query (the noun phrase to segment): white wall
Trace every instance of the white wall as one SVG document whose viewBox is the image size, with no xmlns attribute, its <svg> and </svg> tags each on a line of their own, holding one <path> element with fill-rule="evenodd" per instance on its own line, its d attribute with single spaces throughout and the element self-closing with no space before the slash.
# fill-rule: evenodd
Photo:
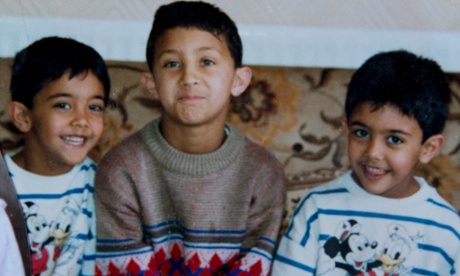
<svg viewBox="0 0 460 276">
<path fill-rule="evenodd" d="M 244 47 L 244 64 L 264 65 L 318 67 L 357 68 L 366 59 L 377 52 L 396 49 L 405 49 L 436 60 L 445 71 L 460 72 L 460 1 L 444 0 L 320 0 L 212 0 L 230 15 L 238 24 Z M 47 0 L 1 0 L 0 5 L 0 57 L 13 57 L 15 53 L 32 42 L 44 36 L 56 35 L 75 38 L 94 47 L 106 60 L 144 61 L 146 40 L 151 24 L 153 13 L 159 5 L 170 1 L 160 0 L 153 1 L 129 0 L 91 0 L 69 1 Z"/>
</svg>

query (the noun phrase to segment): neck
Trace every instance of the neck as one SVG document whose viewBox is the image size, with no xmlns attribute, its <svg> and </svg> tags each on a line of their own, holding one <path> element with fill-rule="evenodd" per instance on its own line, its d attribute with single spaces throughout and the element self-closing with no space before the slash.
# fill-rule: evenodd
<svg viewBox="0 0 460 276">
<path fill-rule="evenodd" d="M 160 130 L 166 141 L 175 149 L 182 152 L 192 154 L 205 154 L 213 152 L 220 148 L 225 140 L 226 136 L 224 129 L 225 121 L 219 126 L 214 125 L 212 126 L 189 126 L 179 125 L 172 123 L 167 120 L 162 119 Z"/>
<path fill-rule="evenodd" d="M 13 156 L 12 155 L 12 160 L 20 167 L 25 170 L 35 174 L 46 176 L 54 176 L 64 174 L 68 172 L 72 169 L 72 166 L 64 166 L 56 164 L 47 160 L 44 160 L 40 158 L 35 158 L 33 154 L 26 154 L 27 149 L 23 149 L 17 153 Z"/>
</svg>

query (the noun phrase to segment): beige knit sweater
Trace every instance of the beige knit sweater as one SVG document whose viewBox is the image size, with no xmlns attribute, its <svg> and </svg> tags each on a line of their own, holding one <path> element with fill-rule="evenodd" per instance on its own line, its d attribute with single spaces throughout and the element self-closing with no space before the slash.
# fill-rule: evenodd
<svg viewBox="0 0 460 276">
<path fill-rule="evenodd" d="M 159 118 L 118 145 L 105 156 L 98 167 L 95 186 L 97 225 L 97 274 L 103 275 L 128 272 L 136 275 L 145 272 L 161 275 L 207 275 L 221 273 L 250 273 L 254 275 L 268 275 L 281 220 L 285 197 L 283 168 L 271 153 L 243 136 L 239 131 L 229 125 L 230 132 L 220 149 L 210 154 L 196 155 L 177 151 L 166 142 L 159 131 Z"/>
</svg>

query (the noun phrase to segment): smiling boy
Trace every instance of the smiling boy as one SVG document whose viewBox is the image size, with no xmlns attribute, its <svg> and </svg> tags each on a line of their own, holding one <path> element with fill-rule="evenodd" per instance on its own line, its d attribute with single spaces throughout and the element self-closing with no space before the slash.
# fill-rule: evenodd
<svg viewBox="0 0 460 276">
<path fill-rule="evenodd" d="M 13 123 L 24 135 L 24 147 L 19 151 L 5 156 L 6 161 L 22 206 L 26 222 L 30 247 L 33 274 L 50 275 L 94 275 L 95 233 L 93 186 L 95 163 L 87 157 L 88 152 L 98 143 L 103 131 L 104 112 L 110 89 L 110 82 L 106 66 L 100 55 L 93 49 L 88 46 L 71 39 L 55 37 L 47 37 L 34 42 L 16 55 L 13 66 L 10 91 L 12 99 L 9 105 L 9 114 Z"/>
<path fill-rule="evenodd" d="M 147 47 L 147 61 L 152 74 L 143 74 L 143 81 L 151 95 L 162 103 L 161 116 L 108 152 L 98 167 L 95 192 L 98 222 L 97 259 L 97 275 L 125 274 L 139 275 L 269 275 L 276 238 L 280 227 L 284 198 L 284 172 L 278 161 L 267 150 L 244 137 L 237 129 L 226 123 L 231 96 L 237 96 L 244 92 L 251 80 L 251 69 L 242 65 L 242 46 L 235 24 L 227 15 L 212 5 L 201 2 L 176 2 L 160 7 L 156 12 Z"/>
<path fill-rule="evenodd" d="M 343 124 L 348 136 L 348 155 L 352 170 L 332 182 L 310 190 L 299 204 L 288 228 L 282 239 L 273 267 L 273 275 L 457 275 L 460 271 L 460 219 L 455 209 L 450 205 L 422 178 L 414 176 L 417 166 L 428 163 L 442 148 L 444 141 L 442 133 L 447 116 L 450 92 L 444 73 L 435 62 L 404 51 L 394 51 L 375 55 L 368 60 L 355 72 L 348 87 Z"/>
</svg>

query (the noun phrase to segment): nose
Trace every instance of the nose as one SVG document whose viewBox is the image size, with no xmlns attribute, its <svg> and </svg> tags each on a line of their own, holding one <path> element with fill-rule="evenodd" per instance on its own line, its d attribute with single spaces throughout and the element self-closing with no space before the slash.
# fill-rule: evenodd
<svg viewBox="0 0 460 276">
<path fill-rule="evenodd" d="M 383 147 L 384 143 L 375 138 L 373 138 L 369 141 L 367 149 L 367 155 L 370 159 L 379 160 L 383 158 Z"/>
<path fill-rule="evenodd" d="M 197 68 L 196 68 L 190 64 L 184 64 L 182 67 L 182 73 L 180 83 L 184 86 L 190 86 L 195 85 L 199 83 L 198 73 Z"/>
<path fill-rule="evenodd" d="M 82 107 L 78 108 L 76 108 L 73 113 L 72 124 L 74 126 L 82 127 L 86 127 L 89 125 L 89 121 L 88 117 L 89 115 L 86 109 Z"/>
</svg>

